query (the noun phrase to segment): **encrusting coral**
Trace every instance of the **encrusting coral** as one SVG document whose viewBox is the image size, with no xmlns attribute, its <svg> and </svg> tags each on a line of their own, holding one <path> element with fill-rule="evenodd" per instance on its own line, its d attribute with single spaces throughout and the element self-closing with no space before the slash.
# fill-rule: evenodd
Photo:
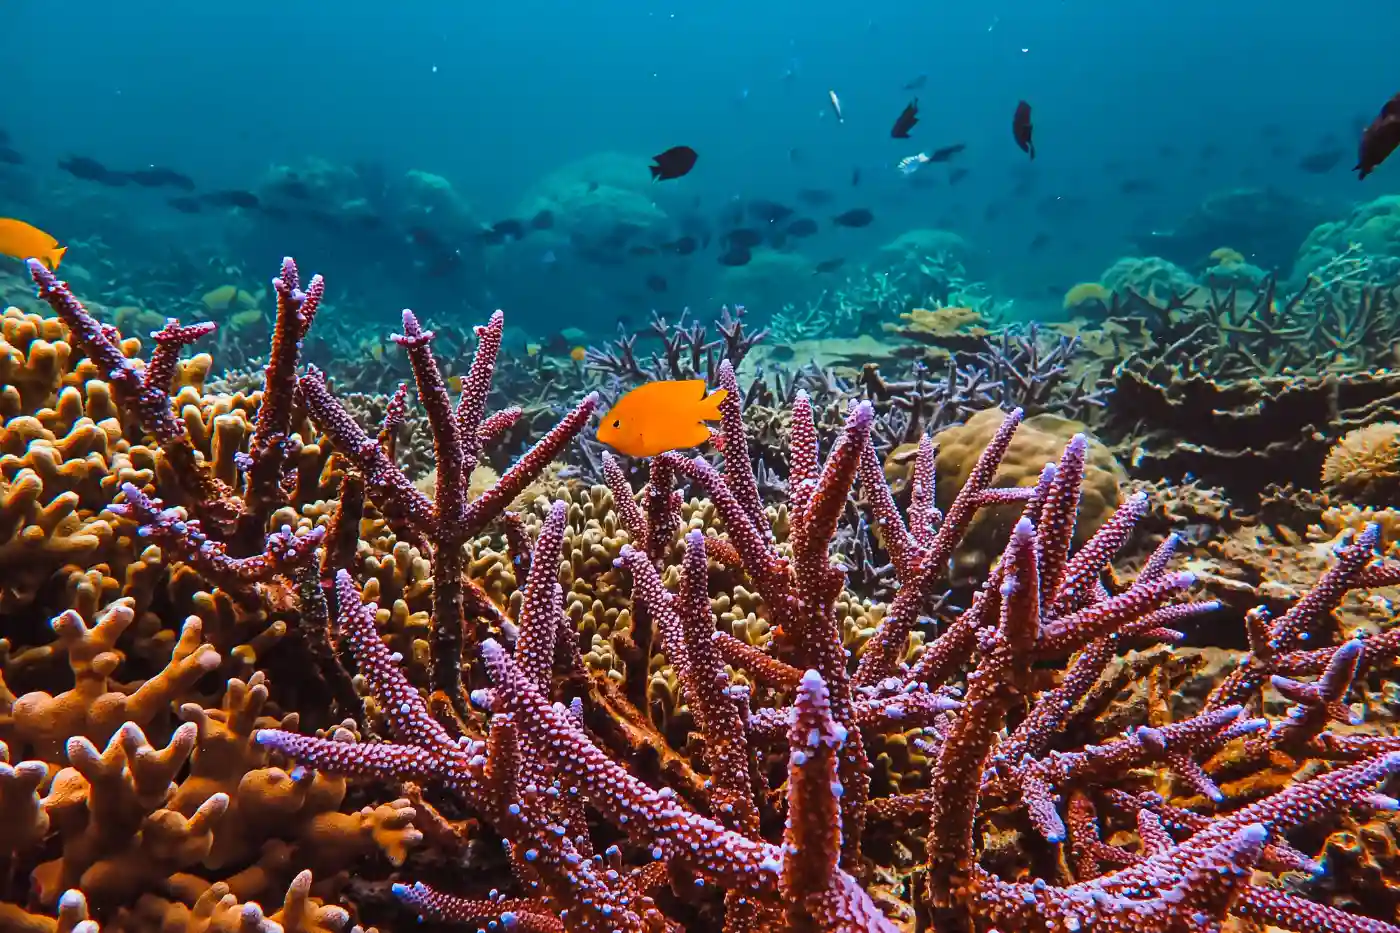
<svg viewBox="0 0 1400 933">
<path fill-rule="evenodd" d="M 935 444 L 919 439 L 906 489 L 897 499 L 873 441 L 876 407 L 854 402 L 823 459 L 812 398 L 795 392 L 787 425 L 786 501 L 765 502 L 733 367 L 721 362 L 723 464 L 670 452 L 652 459 L 640 494 L 618 461 L 602 458 L 607 488 L 521 500 L 590 420 L 598 399 L 586 396 L 493 483 L 470 494 L 470 477 L 521 412 L 485 412 L 504 322 L 499 312 L 484 326 L 455 403 L 419 319 L 405 311 L 401 336 L 435 447 L 434 495 L 421 492 L 396 458 L 407 394 L 396 393 L 377 433 L 358 425 L 316 368 L 299 373 L 298 349 L 324 292 L 319 277 L 302 290 L 290 258 L 273 286 L 279 302 L 264 386 L 256 399 L 206 398 L 188 384 L 173 395 L 181 349 L 209 330 L 166 323 L 146 364 L 37 262 L 29 271 L 59 321 L 27 322 L 59 351 L 27 351 L 39 389 L 16 403 L 43 423 L 66 404 L 76 415 L 45 444 L 90 423 L 108 439 L 88 511 L 64 500 L 76 520 L 106 523 L 91 550 L 51 562 L 11 606 L 69 602 L 52 624 L 57 645 L 0 642 L 0 847 L 26 905 L 0 904 L 0 930 L 324 931 L 375 918 L 395 924 L 390 895 L 412 914 L 474 928 L 534 931 L 756 930 L 1179 933 L 1225 929 L 1226 919 L 1302 933 L 1397 933 L 1399 926 L 1318 900 L 1307 832 L 1400 807 L 1384 790 L 1400 766 L 1400 738 L 1358 724 L 1345 698 L 1400 656 L 1400 628 L 1361 638 L 1338 635 L 1331 613 L 1349 592 L 1400 584 L 1400 561 L 1378 555 L 1377 524 L 1344 538 L 1323 577 L 1280 613 L 1247 615 L 1248 650 L 1200 696 L 1169 695 L 1167 666 L 1182 625 L 1219 612 L 1218 603 L 1191 599 L 1196 575 L 1170 569 L 1180 539 L 1168 535 L 1126 581 L 1110 568 L 1150 503 L 1086 481 L 1096 459 L 1083 432 L 1065 439 L 1028 484 L 997 486 L 1023 418 L 1015 409 L 986 431 L 956 492 L 940 510 Z M 831 552 L 857 489 L 898 584 L 888 604 L 860 600 Z M 952 587 L 946 574 L 981 509 L 1015 511 L 1005 549 L 970 588 Z M 50 684 L 65 661 L 72 685 L 54 694 L 19 684 Z M 1266 693 L 1293 704 L 1286 718 L 1264 719 Z M 607 629 L 607 670 L 583 657 Z"/>
</svg>

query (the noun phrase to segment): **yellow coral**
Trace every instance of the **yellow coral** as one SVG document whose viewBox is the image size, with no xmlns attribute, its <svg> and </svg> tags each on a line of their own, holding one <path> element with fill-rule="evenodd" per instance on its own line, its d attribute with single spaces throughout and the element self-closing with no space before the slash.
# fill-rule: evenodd
<svg viewBox="0 0 1400 933">
<path fill-rule="evenodd" d="M 1221 247 L 1211 252 L 1210 257 L 1217 265 L 1226 266 L 1242 265 L 1245 261 L 1244 256 L 1236 250 L 1228 247 Z"/>
<path fill-rule="evenodd" d="M 1382 422 L 1351 431 L 1334 445 L 1323 464 L 1321 479 L 1324 490 L 1344 495 L 1364 504 L 1392 504 L 1400 485 L 1400 423 Z"/>
<path fill-rule="evenodd" d="M 201 300 L 207 312 L 214 316 L 236 311 L 256 308 L 257 298 L 252 294 L 232 284 L 220 286 L 205 293 Z"/>
<path fill-rule="evenodd" d="M 1111 293 L 1106 287 L 1097 282 L 1083 282 L 1071 287 L 1065 294 L 1063 301 L 1064 310 L 1072 312 L 1078 310 L 1082 310 L 1089 306 L 1102 305 L 1107 306 L 1111 300 Z"/>
</svg>

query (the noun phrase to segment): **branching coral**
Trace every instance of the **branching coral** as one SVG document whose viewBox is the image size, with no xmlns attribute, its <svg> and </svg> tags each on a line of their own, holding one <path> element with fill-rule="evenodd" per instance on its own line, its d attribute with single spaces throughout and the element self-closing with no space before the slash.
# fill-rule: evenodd
<svg viewBox="0 0 1400 933">
<path fill-rule="evenodd" d="M 1344 703 L 1356 681 L 1395 664 L 1400 628 L 1359 639 L 1338 634 L 1330 615 L 1349 592 L 1400 584 L 1400 562 L 1376 555 L 1380 530 L 1372 524 L 1343 542 L 1322 580 L 1280 613 L 1248 615 L 1248 648 L 1204 696 L 1172 697 L 1163 672 L 1186 623 L 1221 612 L 1217 602 L 1191 599 L 1197 576 L 1170 569 L 1180 539 L 1171 535 L 1124 580 L 1110 566 L 1150 507 L 1145 494 L 1129 495 L 1091 531 L 1079 527 L 1091 446 L 1077 434 L 1025 486 L 997 487 L 1024 412 L 1009 411 L 975 448 L 960 485 L 939 507 L 936 445 L 917 427 L 906 489 L 897 497 L 884 475 L 880 399 L 814 400 L 807 390 L 762 390 L 788 404 L 781 501 L 773 501 L 766 451 L 750 448 L 744 396 L 731 363 L 716 356 L 712 378 L 722 389 L 722 464 L 673 452 L 651 459 L 640 494 L 618 461 L 599 458 L 607 488 L 517 502 L 582 431 L 599 401 L 588 395 L 511 467 L 473 496 L 468 479 L 521 413 L 486 413 L 504 322 L 499 313 L 477 331 L 477 349 L 455 402 L 426 331 L 410 311 L 395 341 L 409 357 L 437 466 L 431 499 L 404 474 L 397 449 L 408 393 L 396 394 L 376 435 L 355 421 L 318 369 L 301 371 L 297 351 L 322 293 L 316 279 L 302 292 L 289 259 L 279 280 L 274 342 L 254 420 L 176 416 L 170 392 L 180 346 L 199 335 L 171 321 L 144 367 L 42 266 L 30 274 L 108 384 L 127 433 L 154 440 L 153 464 L 109 479 L 103 508 L 131 548 L 156 545 L 159 556 L 111 586 L 97 567 L 66 578 L 74 606 L 53 623 L 59 648 L 2 645 L 0 668 L 0 819 L 20 830 L 0 850 L 30 883 L 31 910 L 0 921 L 71 929 L 95 919 L 113 930 L 340 930 L 377 909 L 376 891 L 423 917 L 490 928 L 548 931 L 768 930 L 1184 933 L 1220 929 L 1230 916 L 1287 930 L 1394 933 L 1400 928 L 1308 897 L 1317 865 L 1302 827 L 1400 807 L 1383 789 L 1400 767 L 1400 738 L 1360 726 Z M 895 586 L 888 603 L 863 599 L 832 550 L 848 531 L 856 489 Z M 948 567 L 982 508 L 1017 512 L 1005 550 L 968 589 L 951 588 Z M 580 598 L 606 619 L 612 667 L 586 667 Z M 66 658 L 74 686 L 56 694 L 11 686 Z M 187 603 L 201 609 L 176 635 L 160 614 Z M 1267 719 L 1266 691 L 1294 704 L 1287 718 Z M 136 686 L 116 678 L 134 661 L 150 668 Z M 148 578 L 162 562 L 171 581 L 158 599 Z M 297 660 L 299 677 L 275 666 L 279 649 Z M 1150 703 L 1120 696 L 1143 680 Z M 841 422 L 824 438 L 822 412 Z M 267 629 L 241 642 L 250 621 Z"/>
</svg>

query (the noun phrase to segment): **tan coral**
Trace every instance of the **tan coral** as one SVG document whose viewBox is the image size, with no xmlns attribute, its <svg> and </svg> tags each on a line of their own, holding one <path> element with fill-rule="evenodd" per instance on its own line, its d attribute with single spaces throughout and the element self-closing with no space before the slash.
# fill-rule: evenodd
<svg viewBox="0 0 1400 933">
<path fill-rule="evenodd" d="M 993 484 L 1000 487 L 1034 487 L 1045 464 L 1055 461 L 1072 435 L 1088 431 L 1083 424 L 1051 414 L 1042 414 L 1025 419 L 1013 439 Z M 966 481 L 978 457 L 1006 416 L 1000 409 L 988 409 L 974 414 L 966 423 L 942 430 L 934 439 L 937 446 L 937 499 L 940 507 L 946 507 Z M 1075 531 L 1075 542 L 1085 541 L 1112 513 L 1120 502 L 1120 486 L 1127 476 L 1106 446 L 1090 437 L 1085 478 Z M 986 569 L 992 556 L 1000 552 L 1020 507 L 1012 506 L 981 511 L 974 520 L 962 547 L 954 557 L 957 572 L 966 576 Z"/>
<path fill-rule="evenodd" d="M 6 700 L 8 689 L 0 680 L 0 739 L 23 743 L 46 761 L 59 761 L 73 736 L 105 744 L 123 722 L 145 727 L 167 711 L 171 703 L 191 689 L 197 680 L 220 663 L 219 653 L 202 639 L 202 627 L 197 620 L 187 620 L 167 666 L 129 693 L 120 689 L 114 677 L 121 663 L 121 655 L 115 649 L 118 640 L 136 616 L 129 601 L 124 600 L 107 607 L 91 626 L 74 610 L 68 610 L 52 621 L 60 650 L 66 654 L 74 686 L 56 695 L 37 690 Z"/>
<path fill-rule="evenodd" d="M 1400 423 L 1382 422 L 1350 431 L 1333 446 L 1323 463 L 1321 481 L 1324 490 L 1347 498 L 1359 504 L 1393 504 L 1400 500 Z"/>
</svg>

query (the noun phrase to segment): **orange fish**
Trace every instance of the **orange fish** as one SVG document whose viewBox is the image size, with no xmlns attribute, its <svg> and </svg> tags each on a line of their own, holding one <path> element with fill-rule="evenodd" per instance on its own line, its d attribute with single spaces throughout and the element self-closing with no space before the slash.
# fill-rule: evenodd
<svg viewBox="0 0 1400 933">
<path fill-rule="evenodd" d="M 51 270 L 56 270 L 67 248 L 59 246 L 55 238 L 33 226 L 20 220 L 5 218 L 0 218 L 0 253 L 19 259 L 35 258 L 41 261 Z"/>
<path fill-rule="evenodd" d="M 601 422 L 596 436 L 599 441 L 628 456 L 649 457 L 668 451 L 699 446 L 712 436 L 705 422 L 721 418 L 719 406 L 728 393 L 722 388 L 708 395 L 704 380 L 698 380 L 658 381 L 645 384 L 629 392 L 616 403 Z"/>
<path fill-rule="evenodd" d="M 569 355 L 572 360 L 576 362 L 583 362 L 586 358 L 587 352 L 585 347 L 577 346 L 572 348 Z"/>
</svg>

